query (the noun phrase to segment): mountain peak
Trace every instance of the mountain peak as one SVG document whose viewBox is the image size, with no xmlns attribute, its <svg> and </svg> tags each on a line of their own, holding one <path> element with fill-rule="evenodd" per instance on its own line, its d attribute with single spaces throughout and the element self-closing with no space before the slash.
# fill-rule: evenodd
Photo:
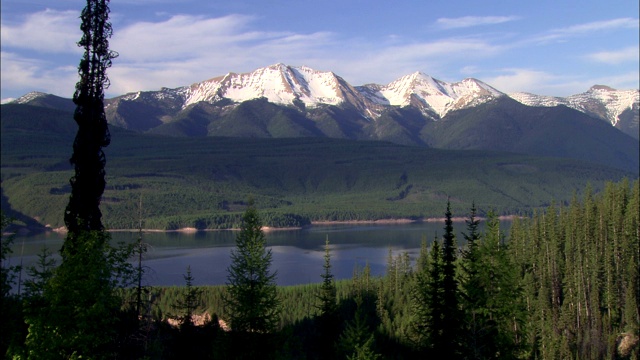
<svg viewBox="0 0 640 360">
<path fill-rule="evenodd" d="M 12 103 L 23 104 L 29 103 L 30 102 L 37 98 L 49 96 L 49 94 L 37 91 L 32 91 L 12 101 Z"/>
<path fill-rule="evenodd" d="M 452 83 L 440 80 L 420 71 L 403 76 L 386 85 L 370 84 L 354 87 L 333 72 L 313 69 L 307 66 L 291 66 L 280 62 L 243 73 L 232 72 L 188 86 L 172 89 L 163 88 L 159 91 L 149 91 L 126 94 L 114 99 L 108 105 L 121 100 L 142 102 L 146 105 L 163 102 L 162 110 L 179 111 L 199 102 L 216 103 L 224 99 L 221 107 L 263 97 L 272 103 L 307 108 L 343 105 L 356 110 L 359 115 L 369 120 L 379 118 L 388 107 L 412 107 L 419 110 L 427 119 L 436 120 L 444 118 L 449 112 L 479 105 L 506 95 L 478 79 L 468 78 Z M 637 128 L 639 90 L 618 90 L 602 85 L 594 85 L 584 93 L 563 97 L 542 96 L 525 93 L 509 94 L 512 98 L 526 105 L 550 107 L 563 105 L 608 121 L 615 126 L 618 122 L 630 123 L 632 136 L 637 137 L 632 130 Z M 12 102 L 20 104 L 24 103 L 55 104 L 59 99 L 52 99 L 50 95 L 37 92 L 31 92 Z"/>
<path fill-rule="evenodd" d="M 596 85 L 598 84 L 594 85 L 588 90 L 589 92 L 598 91 L 617 91 L 617 90 L 608 86 L 604 85 Z"/>
<path fill-rule="evenodd" d="M 318 71 L 305 66 L 299 67 L 293 67 L 280 63 L 257 69 L 251 72 L 238 74 L 230 73 L 223 77 L 214 78 L 204 82 L 192 85 L 189 89 L 185 106 L 202 101 L 215 102 L 223 98 L 229 99 L 235 102 L 239 102 L 262 97 L 273 103 L 291 105 L 298 101 L 312 107 L 321 104 L 337 105 L 344 101 L 341 86 L 345 86 L 334 73 Z"/>
<path fill-rule="evenodd" d="M 289 68 L 289 66 L 283 63 L 278 63 L 271 65 L 266 68 L 269 68 L 277 70 L 285 70 Z"/>
<path fill-rule="evenodd" d="M 379 93 L 387 100 L 389 105 L 404 106 L 418 106 L 425 114 L 434 113 L 440 117 L 444 117 L 449 111 L 456 110 L 480 104 L 505 94 L 478 80 L 470 78 L 456 83 L 448 83 L 421 72 L 416 72 L 402 77 L 381 88 Z"/>
<path fill-rule="evenodd" d="M 588 114 L 592 116 L 608 120 L 614 127 L 621 120 L 620 116 L 627 110 L 637 108 L 640 96 L 639 90 L 617 90 L 608 86 L 602 85 L 594 85 L 586 92 L 565 97 L 555 97 L 545 96 L 523 93 L 510 94 L 511 97 L 526 105 L 550 107 L 560 105 L 566 106 Z M 637 124 L 637 114 L 635 121 Z"/>
</svg>

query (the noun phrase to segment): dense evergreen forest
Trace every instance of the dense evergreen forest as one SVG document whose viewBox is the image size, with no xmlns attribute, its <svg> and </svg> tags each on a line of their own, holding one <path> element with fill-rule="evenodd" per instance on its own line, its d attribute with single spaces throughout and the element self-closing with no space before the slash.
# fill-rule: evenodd
<svg viewBox="0 0 640 360">
<path fill-rule="evenodd" d="M 276 298 L 269 297 L 261 311 L 276 322 L 260 331 L 239 331 L 228 324 L 239 316 L 229 304 L 228 286 L 195 287 L 189 270 L 185 269 L 185 287 L 146 288 L 135 286 L 140 269 L 121 259 L 144 250 L 138 243 L 126 249 L 116 246 L 108 248 L 106 270 L 124 280 L 105 288 L 114 289 L 89 309 L 73 308 L 60 301 L 75 302 L 89 291 L 97 291 L 91 277 L 78 274 L 83 264 L 56 266 L 51 259 L 51 252 L 44 249 L 36 266 L 28 270 L 32 280 L 19 285 L 15 268 L 2 268 L 2 337 L 0 350 L 6 358 L 37 358 L 208 359 L 249 358 L 258 352 L 262 358 L 289 359 L 407 359 L 445 356 L 460 359 L 639 359 L 640 242 L 640 181 L 608 183 L 603 191 L 596 194 L 586 189 L 583 197 L 568 204 L 551 205 L 526 218 L 515 219 L 510 229 L 502 229 L 496 216 L 489 214 L 484 232 L 479 233 L 475 207 L 471 204 L 463 239 L 456 239 L 448 208 L 442 233 L 428 247 L 426 237 L 418 259 L 405 253 L 389 255 L 385 277 L 371 277 L 368 267 L 355 268 L 352 280 L 332 280 L 330 238 L 326 248 L 324 273 L 318 275 L 318 284 L 276 288 Z M 73 280 L 92 289 L 60 295 L 61 282 Z M 11 238 L 3 236 L 2 256 L 5 260 Z M 47 328 L 47 318 L 55 315 L 58 328 Z M 109 318 L 96 323 L 95 315 Z M 54 330 L 74 339 L 57 336 Z M 97 346 L 90 344 L 98 338 L 102 339 Z M 9 223 L 3 218 L 3 228 Z"/>
<path fill-rule="evenodd" d="M 442 237 L 436 236 L 429 248 L 425 239 L 417 260 L 406 254 L 389 254 L 386 276 L 372 278 L 369 267 L 355 268 L 352 280 L 336 282 L 332 276 L 330 238 L 325 243 L 324 270 L 317 285 L 277 288 L 276 273 L 271 271 L 271 252 L 266 246 L 261 217 L 251 198 L 243 215 L 225 286 L 197 287 L 188 266 L 182 288 L 143 288 L 145 243 L 141 240 L 131 244 L 112 244 L 102 221 L 101 203 L 106 186 L 104 149 L 111 143 L 104 108 L 104 88 L 109 86 L 106 70 L 118 54 L 108 49 L 112 30 L 109 19 L 109 0 L 88 0 L 80 16 L 83 36 L 77 44 L 85 50 L 78 67 L 79 78 L 74 95 L 74 119 L 78 126 L 73 146 L 69 201 L 63 215 L 68 232 L 57 265 L 50 249 L 43 249 L 35 265 L 25 269 L 29 277 L 22 282 L 20 267 L 5 264 L 13 238 L 3 232 L 12 221 L 0 215 L 2 234 L 0 245 L 0 351 L 6 359 L 423 359 L 429 357 L 452 359 L 638 359 L 639 345 L 640 181 L 610 183 L 597 195 L 587 188 L 581 200 L 576 196 L 570 204 L 552 205 L 526 218 L 514 220 L 507 239 L 497 217 L 490 208 L 485 231 L 479 232 L 476 205 L 471 204 L 463 240 L 455 237 L 451 204 L 447 199 Z M 53 193 L 66 193 L 66 189 L 56 189 Z M 49 204 L 58 212 L 60 204 Z M 28 157 L 16 162 L 22 166 Z"/>
</svg>

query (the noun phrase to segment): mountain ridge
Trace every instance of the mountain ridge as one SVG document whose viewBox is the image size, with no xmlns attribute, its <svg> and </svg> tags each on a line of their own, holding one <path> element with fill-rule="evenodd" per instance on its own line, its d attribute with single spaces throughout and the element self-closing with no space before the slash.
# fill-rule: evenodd
<svg viewBox="0 0 640 360">
<path fill-rule="evenodd" d="M 584 93 L 576 94 L 566 97 L 560 97 L 544 96 L 527 93 L 514 93 L 509 96 L 526 105 L 533 106 L 541 106 L 550 107 L 560 105 L 564 105 L 594 116 L 595 117 L 607 119 L 615 126 L 618 124 L 620 115 L 627 109 L 638 109 L 639 94 L 638 90 L 617 90 L 604 85 L 594 85 Z M 594 104 L 593 100 L 598 100 Z"/>
<path fill-rule="evenodd" d="M 355 88 L 333 72 L 276 64 L 250 73 L 238 74 L 232 73 L 180 88 L 131 93 L 105 100 L 105 110 L 109 124 L 138 132 L 183 137 L 221 137 L 278 138 L 323 137 L 340 139 L 389 141 L 396 144 L 461 150 L 506 151 L 541 156 L 566 157 L 605 164 L 637 173 L 639 165 L 638 116 L 637 91 L 619 91 L 603 86 L 596 86 L 584 93 L 566 98 L 547 98 L 535 95 L 518 99 L 502 92 L 477 79 L 467 79 L 454 83 L 448 83 L 419 72 L 402 77 L 387 85 L 368 84 Z M 31 93 L 13 103 L 74 111 L 72 100 L 39 93 Z M 617 115 L 618 121 L 613 125 L 606 116 Z"/>
<path fill-rule="evenodd" d="M 631 173 L 604 165 L 569 159 L 552 158 L 491 151 L 447 150 L 424 147 L 399 145 L 383 141 L 355 141 L 320 137 L 303 138 L 195 137 L 160 136 L 112 127 L 112 143 L 105 151 L 108 161 L 108 180 L 102 202 L 103 214 L 109 228 L 134 229 L 138 226 L 135 214 L 141 195 L 145 205 L 145 224 L 152 229 L 215 228 L 228 225 L 250 193 L 270 226 L 299 226 L 288 221 L 302 218 L 310 220 L 360 220 L 430 217 L 440 213 L 449 199 L 455 212 L 466 211 L 472 202 L 480 208 L 497 210 L 499 214 L 522 214 L 554 202 L 569 203 L 576 189 L 583 189 L 588 182 L 600 190 L 606 181 L 637 177 L 637 172 Z M 74 171 L 67 158 L 77 129 L 68 112 L 25 105 L 3 105 L 1 127 L 2 209 L 12 216 L 26 222 L 55 228 L 64 225 L 62 209 L 68 201 L 69 188 L 68 181 Z M 280 111 L 283 107 L 263 101 L 274 111 Z"/>
<path fill-rule="evenodd" d="M 565 97 L 555 97 L 519 92 L 507 94 L 477 79 L 469 78 L 453 83 L 444 82 L 421 72 L 416 72 L 401 77 L 385 85 L 369 84 L 354 86 L 333 72 L 315 70 L 306 66 L 291 66 L 279 63 L 244 73 L 229 73 L 189 85 L 175 88 L 162 88 L 157 91 L 141 91 L 122 95 L 106 100 L 106 108 L 124 101 L 139 101 L 145 97 L 147 102 L 152 100 L 168 102 L 164 109 L 171 115 L 200 102 L 217 103 L 227 100 L 235 104 L 262 97 L 273 103 L 307 109 L 325 106 L 351 106 L 367 119 L 375 120 L 389 107 L 401 107 L 412 106 L 420 109 L 424 116 L 432 120 L 440 120 L 452 111 L 473 107 L 502 96 L 508 96 L 525 105 L 549 107 L 564 105 L 608 122 L 633 137 L 638 138 L 638 113 L 640 94 L 638 90 L 616 90 L 604 85 L 595 85 L 585 92 Z M 44 95 L 35 91 L 17 99 L 12 103 L 29 103 Z"/>
</svg>

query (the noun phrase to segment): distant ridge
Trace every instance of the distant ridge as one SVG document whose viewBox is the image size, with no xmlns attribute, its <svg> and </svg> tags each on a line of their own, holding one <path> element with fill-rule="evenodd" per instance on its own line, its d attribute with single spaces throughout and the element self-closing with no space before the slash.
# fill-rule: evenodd
<svg viewBox="0 0 640 360">
<path fill-rule="evenodd" d="M 390 141 L 397 144 L 450 149 L 500 151 L 578 159 L 599 163 L 637 173 L 639 165 L 638 132 L 639 93 L 635 90 L 617 90 L 601 85 L 596 85 L 584 93 L 562 98 L 520 93 L 508 95 L 477 79 L 465 79 L 459 82 L 448 83 L 419 72 L 404 76 L 386 85 L 370 84 L 354 87 L 333 72 L 276 64 L 243 74 L 230 73 L 184 87 L 131 93 L 105 100 L 105 109 L 109 124 L 137 132 L 182 137 L 224 136 L 229 137 L 274 138 L 324 137 L 341 139 Z M 5 106 L 20 104 L 70 111 L 75 108 L 71 100 L 40 93 L 30 93 Z"/>
<path fill-rule="evenodd" d="M 605 85 L 595 85 L 586 92 L 566 97 L 554 97 L 524 93 L 506 94 L 477 79 L 468 78 L 459 82 L 447 83 L 420 72 L 403 76 L 386 85 L 372 84 L 353 86 L 331 71 L 322 71 L 303 66 L 296 67 L 278 63 L 246 73 L 230 73 L 190 85 L 172 89 L 164 88 L 157 91 L 135 92 L 116 97 L 107 101 L 107 106 L 117 106 L 122 102 L 164 102 L 162 114 L 158 114 L 161 122 L 171 121 L 171 117 L 180 111 L 199 103 L 215 104 L 226 101 L 235 104 L 264 97 L 271 103 L 309 109 L 325 106 L 351 107 L 366 119 L 377 119 L 390 107 L 413 107 L 419 109 L 423 115 L 431 120 L 440 120 L 452 111 L 474 107 L 502 96 L 509 96 L 525 105 L 549 107 L 563 105 L 608 122 L 632 137 L 639 139 L 638 131 L 640 94 L 639 90 L 617 90 Z M 32 92 L 12 102 L 19 103 L 69 109 L 69 105 L 45 103 L 38 100 L 48 94 Z M 126 127 L 128 120 L 111 115 L 110 122 Z M 146 128 L 152 125 L 134 126 L 134 128 Z M 148 119 L 140 120 L 149 123 Z"/>
</svg>

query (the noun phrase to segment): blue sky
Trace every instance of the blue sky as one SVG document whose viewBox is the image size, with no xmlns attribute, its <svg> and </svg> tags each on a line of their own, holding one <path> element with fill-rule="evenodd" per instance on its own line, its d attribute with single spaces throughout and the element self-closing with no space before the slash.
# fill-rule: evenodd
<svg viewBox="0 0 640 360">
<path fill-rule="evenodd" d="M 637 0 L 579 1 L 447 0 L 412 1 L 346 0 L 112 0 L 110 7 L 114 33 L 110 48 L 120 54 L 108 72 L 111 83 L 107 98 L 129 92 L 183 86 L 232 72 L 246 72 L 276 63 L 333 71 L 353 85 L 369 83 L 387 84 L 401 76 L 419 71 L 452 83 L 470 77 L 482 80 L 504 92 L 524 91 L 543 95 L 564 96 L 583 92 L 596 83 L 620 89 L 639 88 L 639 5 Z M 6 101 L 32 91 L 40 91 L 71 98 L 77 79 L 76 68 L 82 54 L 75 44 L 80 39 L 79 14 L 86 2 L 81 0 L 1 0 L 1 98 Z"/>
</svg>

